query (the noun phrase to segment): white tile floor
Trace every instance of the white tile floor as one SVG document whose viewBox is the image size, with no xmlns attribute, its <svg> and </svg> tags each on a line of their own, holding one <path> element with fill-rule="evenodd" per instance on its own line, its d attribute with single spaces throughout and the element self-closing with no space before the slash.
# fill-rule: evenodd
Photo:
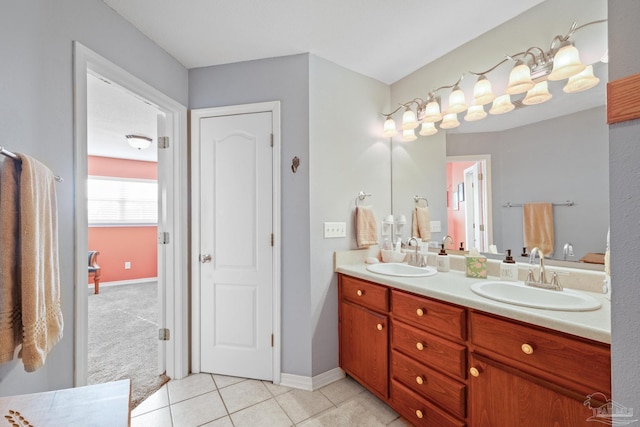
<svg viewBox="0 0 640 427">
<path fill-rule="evenodd" d="M 270 382 L 207 374 L 195 374 L 181 380 L 172 380 L 134 409 L 131 422 L 132 427 L 181 427 L 198 426 L 221 427 L 280 427 L 299 426 L 308 427 L 331 426 L 359 426 L 374 427 L 378 426 L 405 427 L 410 425 L 384 403 L 348 377 L 333 383 L 315 392 L 311 392 L 274 385 Z"/>
</svg>

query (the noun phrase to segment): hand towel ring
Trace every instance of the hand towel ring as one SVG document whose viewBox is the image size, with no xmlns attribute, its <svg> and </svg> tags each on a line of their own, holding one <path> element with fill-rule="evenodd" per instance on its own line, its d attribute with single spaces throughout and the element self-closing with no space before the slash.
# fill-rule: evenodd
<svg viewBox="0 0 640 427">
<path fill-rule="evenodd" d="M 414 195 L 414 201 L 416 204 L 417 205 L 422 200 L 424 200 L 426 204 L 426 207 L 430 206 L 429 205 L 427 198 L 416 195 L 415 197 Z"/>
<path fill-rule="evenodd" d="M 356 207 L 359 206 L 358 203 L 359 200 L 362 201 L 367 197 L 371 196 L 371 194 L 369 193 L 365 193 L 364 191 L 360 191 L 358 195 L 355 200 Z"/>
</svg>

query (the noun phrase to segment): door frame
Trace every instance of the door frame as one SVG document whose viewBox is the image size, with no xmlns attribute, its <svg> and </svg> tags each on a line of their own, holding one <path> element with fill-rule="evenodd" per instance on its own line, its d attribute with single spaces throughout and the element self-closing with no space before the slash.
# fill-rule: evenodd
<svg viewBox="0 0 640 427">
<path fill-rule="evenodd" d="M 273 321 L 272 328 L 274 336 L 273 345 L 273 384 L 279 384 L 281 376 L 281 205 L 281 159 L 280 101 L 267 102 L 230 106 L 196 109 L 190 111 L 191 149 L 191 238 L 192 242 L 191 251 L 192 256 L 191 263 L 192 292 L 191 303 L 191 372 L 196 373 L 200 372 L 201 366 L 200 353 L 201 349 L 200 300 L 200 272 L 199 268 L 200 234 L 200 119 L 209 117 L 266 112 L 272 112 L 273 146 L 272 153 L 273 171 L 272 182 L 273 230 L 274 238 L 272 263 L 273 299 L 272 303 Z"/>
<path fill-rule="evenodd" d="M 78 42 L 73 41 L 74 114 L 75 170 L 75 273 L 74 386 L 87 385 L 88 357 L 88 288 L 85 284 L 87 275 L 86 271 L 88 226 L 86 198 L 80 195 L 86 194 L 86 178 L 88 173 L 87 152 L 87 73 L 94 72 L 110 80 L 155 105 L 166 114 L 166 126 L 170 140 L 167 156 L 172 161 L 158 167 L 158 173 L 167 177 L 167 194 L 172 203 L 166 213 L 164 230 L 170 233 L 170 243 L 163 249 L 165 262 L 158 266 L 161 275 L 165 278 L 164 303 L 159 306 L 160 315 L 165 321 L 159 327 L 169 329 L 171 335 L 164 348 L 164 359 L 166 374 L 169 378 L 179 379 L 188 375 L 188 311 L 187 228 L 188 224 L 187 203 L 187 108 Z"/>
</svg>

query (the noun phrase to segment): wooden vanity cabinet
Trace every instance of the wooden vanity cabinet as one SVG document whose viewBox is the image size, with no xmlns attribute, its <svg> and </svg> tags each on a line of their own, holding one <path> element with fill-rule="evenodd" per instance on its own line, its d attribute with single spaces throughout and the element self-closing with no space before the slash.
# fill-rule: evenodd
<svg viewBox="0 0 640 427">
<path fill-rule="evenodd" d="M 341 368 L 347 373 L 379 397 L 387 402 L 388 396 L 389 337 L 388 302 L 388 291 L 386 287 L 357 279 L 347 276 L 339 275 L 339 359 Z"/>
<path fill-rule="evenodd" d="M 472 426 L 583 426 L 594 425 L 587 419 L 594 414 L 584 403 L 591 394 L 602 393 L 606 396 L 611 396 L 610 373 L 610 346 L 557 332 L 472 311 L 470 317 L 469 400 L 469 419 Z M 593 400 L 591 407 L 605 403 Z"/>
</svg>

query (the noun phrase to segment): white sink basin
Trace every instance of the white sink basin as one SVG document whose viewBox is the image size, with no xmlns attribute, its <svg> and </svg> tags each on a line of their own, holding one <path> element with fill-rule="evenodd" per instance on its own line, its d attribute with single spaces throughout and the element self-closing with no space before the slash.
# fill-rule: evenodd
<svg viewBox="0 0 640 427">
<path fill-rule="evenodd" d="M 475 283 L 471 286 L 471 290 L 475 293 L 486 298 L 510 304 L 543 309 L 562 311 L 588 311 L 595 310 L 601 307 L 601 303 L 596 299 L 589 295 L 581 292 L 569 289 L 565 289 L 562 291 L 555 291 L 532 287 L 520 282 L 500 281 L 485 281 Z"/>
<path fill-rule="evenodd" d="M 366 267 L 368 271 L 375 273 L 392 276 L 409 277 L 422 277 L 431 276 L 437 274 L 437 270 L 434 268 L 429 266 L 425 267 L 418 267 L 402 263 L 380 263 L 376 264 L 371 264 Z"/>
</svg>

